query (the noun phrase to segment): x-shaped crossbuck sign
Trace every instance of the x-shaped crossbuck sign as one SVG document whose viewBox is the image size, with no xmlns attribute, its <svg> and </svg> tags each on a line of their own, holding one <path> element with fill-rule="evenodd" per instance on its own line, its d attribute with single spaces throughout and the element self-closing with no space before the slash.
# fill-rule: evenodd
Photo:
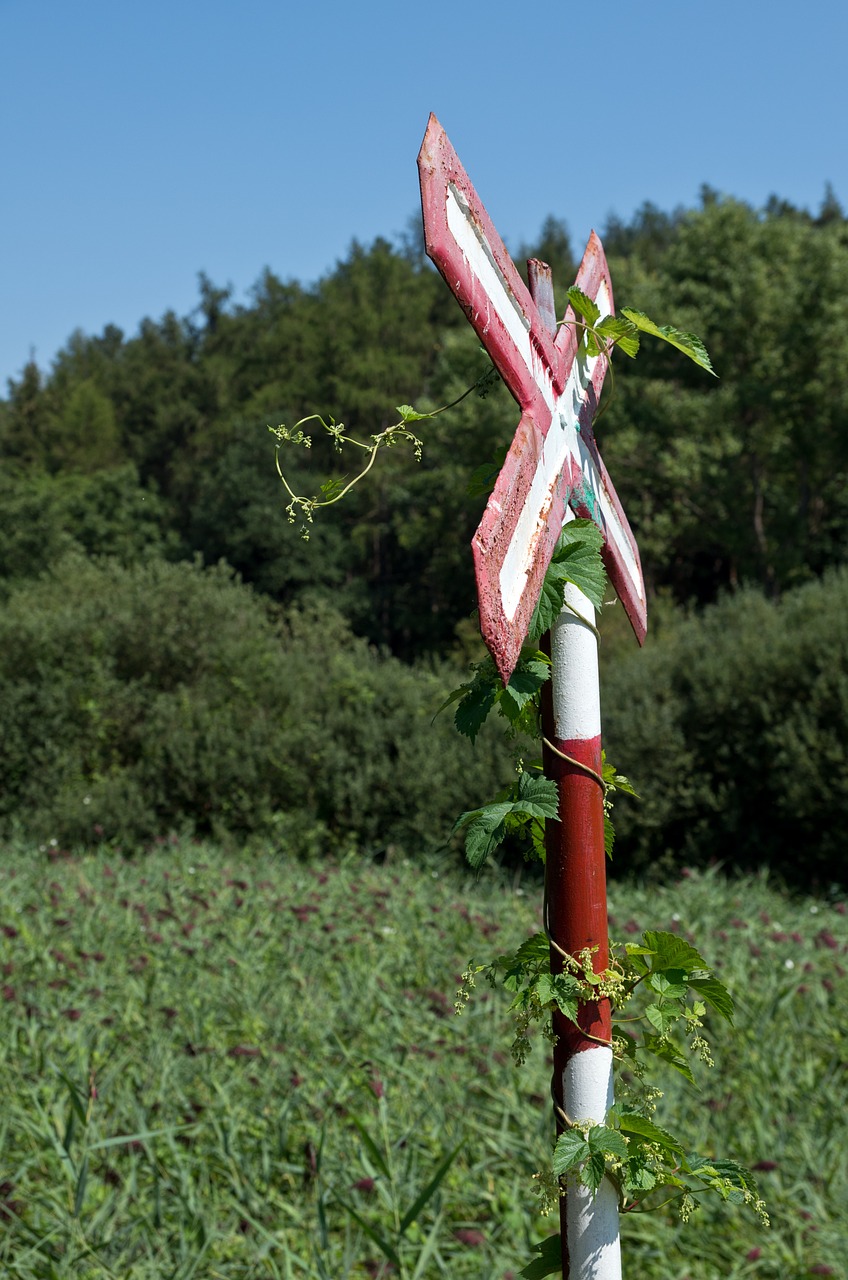
<svg viewBox="0 0 848 1280">
<path fill-rule="evenodd" d="M 646 632 L 645 590 L 637 545 L 595 442 L 592 426 L 608 361 L 604 356 L 590 357 L 581 349 L 574 311 L 569 307 L 555 337 L 533 300 L 438 120 L 432 114 L 418 158 L 427 251 L 471 322 L 523 415 L 473 542 L 481 631 L 505 682 L 514 668 L 569 506 L 576 515 L 591 518 L 604 533 L 604 565 L 641 644 Z M 612 287 L 602 244 L 593 231 L 576 279 L 576 286 L 596 303 L 602 316 L 614 314 Z"/>
</svg>

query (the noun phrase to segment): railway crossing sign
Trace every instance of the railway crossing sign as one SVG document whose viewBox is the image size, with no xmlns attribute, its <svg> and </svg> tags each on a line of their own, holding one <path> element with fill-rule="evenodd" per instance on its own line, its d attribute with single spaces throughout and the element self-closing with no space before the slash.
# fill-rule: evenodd
<svg viewBox="0 0 848 1280">
<path fill-rule="evenodd" d="M 427 252 L 459 302 L 522 412 L 511 447 L 472 542 L 482 634 L 506 683 L 515 665 L 569 506 L 576 515 L 591 518 L 604 533 L 604 565 L 640 643 L 646 634 L 646 596 L 637 545 L 595 442 L 592 426 L 608 361 L 603 356 L 591 357 L 580 351 L 574 315 L 570 307 L 555 337 L 526 287 L 437 118 L 432 114 L 418 158 Z M 596 303 L 602 316 L 614 314 L 612 286 L 602 244 L 593 231 L 576 279 L 576 286 Z"/>
</svg>

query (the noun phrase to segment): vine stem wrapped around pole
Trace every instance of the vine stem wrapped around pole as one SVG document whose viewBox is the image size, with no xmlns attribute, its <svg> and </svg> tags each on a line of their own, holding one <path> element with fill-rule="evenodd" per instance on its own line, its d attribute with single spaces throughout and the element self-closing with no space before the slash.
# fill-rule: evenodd
<svg viewBox="0 0 848 1280">
<path fill-rule="evenodd" d="M 545 774 L 558 783 L 560 822 L 547 824 L 545 884 L 552 972 L 562 971 L 562 951 L 576 957 L 584 948 L 592 949 L 595 972 L 606 970 L 609 960 L 604 832 L 601 731 L 597 637 L 592 603 L 575 586 L 566 586 L 566 605 L 543 644 L 552 659 L 551 679 L 542 692 Z M 610 1004 L 606 998 L 579 1006 L 579 1028 L 555 1012 L 553 1029 L 555 1034 L 553 1091 L 560 1133 L 563 1113 L 576 1123 L 603 1124 L 614 1099 Z M 606 1177 L 594 1195 L 571 1174 L 560 1204 L 563 1280 L 620 1280 L 621 1270 L 617 1191 Z M 528 263 L 530 293 L 552 331 L 556 324 L 550 268 L 538 261 Z"/>
</svg>

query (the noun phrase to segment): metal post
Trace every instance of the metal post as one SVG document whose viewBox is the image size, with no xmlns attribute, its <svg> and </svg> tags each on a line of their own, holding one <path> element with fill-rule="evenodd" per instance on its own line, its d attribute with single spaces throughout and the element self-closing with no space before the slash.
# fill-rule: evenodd
<svg viewBox="0 0 848 1280">
<path fill-rule="evenodd" d="M 562 951 L 574 956 L 586 948 L 594 949 L 594 971 L 599 972 L 608 967 L 609 955 L 603 817 L 603 789 L 596 777 L 602 770 L 598 656 L 594 609 L 583 593 L 570 586 L 566 588 L 566 606 L 544 642 L 552 659 L 552 676 L 544 691 L 542 711 L 544 736 L 554 749 L 543 747 L 545 773 L 558 783 L 560 822 L 547 824 L 545 896 L 553 972 L 562 971 Z M 610 1001 L 605 999 L 581 1005 L 578 1028 L 556 1013 L 552 1022 L 555 1036 L 553 1088 L 558 1134 L 568 1122 L 604 1123 L 613 1099 Z M 564 1280 L 620 1280 L 621 1272 L 617 1192 L 606 1178 L 595 1195 L 571 1177 L 560 1203 L 560 1214 Z M 543 319 L 553 332 L 556 327 L 551 271 L 548 265 L 532 260 L 528 265 L 530 292 Z M 585 767 L 567 762 L 564 755 Z"/>
</svg>

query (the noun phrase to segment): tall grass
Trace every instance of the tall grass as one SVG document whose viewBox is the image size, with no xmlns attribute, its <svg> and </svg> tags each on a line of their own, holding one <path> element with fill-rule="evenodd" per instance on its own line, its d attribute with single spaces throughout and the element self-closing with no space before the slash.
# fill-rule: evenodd
<svg viewBox="0 0 848 1280">
<path fill-rule="evenodd" d="M 482 990 L 459 1020 L 452 1002 L 460 972 L 472 956 L 482 961 L 539 927 L 536 886 L 494 875 L 475 884 L 454 869 L 350 862 L 303 865 L 268 856 L 234 859 L 214 847 L 166 844 L 134 862 L 7 848 L 2 866 L 0 1079 L 6 1100 L 0 1123 L 0 1271 L 18 1280 L 159 1280 L 397 1276 L 495 1280 L 518 1273 L 534 1242 L 557 1227 L 533 1212 L 532 1175 L 550 1156 L 547 1044 L 540 1044 L 519 1073 L 507 1055 L 510 1033 L 503 994 Z M 690 930 L 740 998 L 737 1035 L 715 1028 L 716 1065 L 700 1094 L 670 1078 L 659 1115 L 700 1149 L 757 1164 L 774 1223 L 768 1232 L 734 1210 L 705 1208 L 684 1228 L 670 1210 L 623 1220 L 626 1276 L 670 1280 L 757 1276 L 785 1280 L 846 1273 L 848 1174 L 844 960 L 848 931 L 842 903 L 783 896 L 763 879 L 739 881 L 694 874 L 665 889 L 613 886 L 612 932 L 625 938 L 647 926 Z"/>
</svg>

